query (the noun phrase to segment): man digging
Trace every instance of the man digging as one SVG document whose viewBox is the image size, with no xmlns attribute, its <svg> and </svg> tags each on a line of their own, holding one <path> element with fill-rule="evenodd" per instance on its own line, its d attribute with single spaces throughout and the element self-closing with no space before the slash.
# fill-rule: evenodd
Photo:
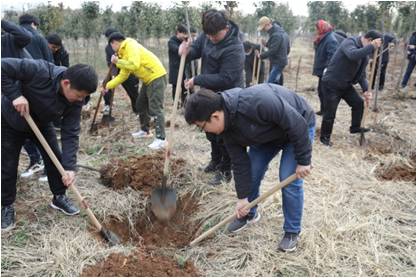
<svg viewBox="0 0 417 278">
<path fill-rule="evenodd" d="M 228 232 L 237 233 L 248 225 L 256 222 L 261 218 L 256 206 L 248 211 L 243 208 L 259 196 L 259 188 L 270 161 L 282 150 L 279 173 L 279 177 L 281 181 L 295 173 L 298 179 L 286 187 L 282 189 L 282 201 L 283 213 L 285 218 L 283 228 L 285 233 L 277 248 L 283 251 L 294 251 L 297 247 L 301 225 L 304 199 L 303 180 L 310 172 L 311 168 L 312 145 L 315 129 L 315 118 L 314 111 L 303 98 L 281 86 L 265 83 L 244 89 L 236 88 L 224 91 L 219 94 L 207 89 L 202 89 L 197 93 L 190 96 L 185 105 L 185 118 L 188 123 L 196 125 L 206 132 L 210 132 L 222 135 L 227 150 L 231 158 L 233 172 L 238 199 L 235 210 L 237 218 L 228 227 Z"/>
</svg>

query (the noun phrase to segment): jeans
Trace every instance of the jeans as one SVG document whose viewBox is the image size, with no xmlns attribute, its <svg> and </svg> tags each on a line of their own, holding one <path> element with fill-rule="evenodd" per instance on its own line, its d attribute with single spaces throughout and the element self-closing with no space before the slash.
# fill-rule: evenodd
<svg viewBox="0 0 417 278">
<path fill-rule="evenodd" d="M 281 66 L 277 65 L 271 65 L 271 68 L 269 77 L 267 83 L 272 83 L 277 84 L 282 86 L 283 84 L 283 69 Z"/>
<path fill-rule="evenodd" d="M 401 87 L 403 88 L 406 87 L 410 77 L 414 69 L 416 64 L 416 61 L 415 56 L 413 59 L 409 59 L 409 62 L 405 73 L 403 79 L 401 83 Z"/>
<path fill-rule="evenodd" d="M 250 146 L 249 153 L 251 164 L 252 188 L 252 192 L 248 199 L 250 203 L 259 196 L 259 191 L 260 185 L 270 162 L 278 153 L 282 148 L 282 153 L 279 170 L 279 180 L 282 181 L 291 175 L 294 174 L 297 166 L 297 162 L 295 159 L 294 145 L 289 143 L 281 147 L 274 144 L 265 144 Z M 293 182 L 281 190 L 282 194 L 282 205 L 284 217 L 284 223 L 283 228 L 285 232 L 298 233 L 301 231 L 301 223 L 302 219 L 304 198 L 303 179 L 298 179 Z M 308 129 L 309 136 L 311 143 L 313 143 L 315 132 L 315 125 L 311 125 Z M 249 217 L 255 215 L 257 207 L 256 206 L 250 210 Z"/>
</svg>

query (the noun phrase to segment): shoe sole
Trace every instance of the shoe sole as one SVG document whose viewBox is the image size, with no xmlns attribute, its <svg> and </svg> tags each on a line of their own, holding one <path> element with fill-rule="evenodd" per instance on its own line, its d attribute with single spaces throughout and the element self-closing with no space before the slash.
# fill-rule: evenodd
<svg viewBox="0 0 417 278">
<path fill-rule="evenodd" d="M 288 253 L 296 251 L 297 247 L 296 245 L 295 247 L 294 247 L 290 249 L 284 249 L 279 247 L 278 250 L 283 252 Z"/>
<path fill-rule="evenodd" d="M 80 210 L 77 211 L 73 213 L 72 214 L 67 212 L 61 208 L 60 208 L 56 206 L 51 202 L 50 205 L 51 208 L 58 210 L 65 214 L 65 215 L 72 216 L 76 215 L 80 213 Z"/>
<path fill-rule="evenodd" d="M 151 132 L 150 134 L 143 136 L 136 136 L 132 134 L 131 134 L 133 138 L 140 139 L 144 139 L 153 137 L 153 135 Z"/>
<path fill-rule="evenodd" d="M 234 234 L 237 233 L 245 228 L 249 225 L 255 224 L 256 223 L 261 219 L 261 215 L 258 213 L 256 218 L 253 219 L 248 221 L 247 222 L 245 225 L 238 229 L 233 231 L 229 231 Z"/>
</svg>

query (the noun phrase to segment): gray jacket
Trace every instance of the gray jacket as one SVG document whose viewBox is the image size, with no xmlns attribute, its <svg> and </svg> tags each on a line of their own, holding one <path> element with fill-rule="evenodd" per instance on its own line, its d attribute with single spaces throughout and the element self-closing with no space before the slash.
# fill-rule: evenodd
<svg viewBox="0 0 417 278">
<path fill-rule="evenodd" d="M 261 54 L 261 59 L 269 58 L 271 65 L 277 65 L 283 69 L 288 63 L 288 55 L 290 51 L 290 43 L 288 35 L 283 28 L 276 24 L 273 24 L 272 28 L 268 31 L 269 37 L 266 46 L 269 49 Z"/>
</svg>

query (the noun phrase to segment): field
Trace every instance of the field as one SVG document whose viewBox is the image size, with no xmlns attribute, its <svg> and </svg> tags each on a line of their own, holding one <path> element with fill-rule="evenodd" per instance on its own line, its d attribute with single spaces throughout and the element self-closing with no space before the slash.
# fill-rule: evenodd
<svg viewBox="0 0 417 278">
<path fill-rule="evenodd" d="M 182 114 L 178 114 L 174 137 L 173 168 L 170 185 L 175 187 L 179 196 L 178 212 L 169 224 L 158 223 L 150 211 L 148 201 L 152 189 L 161 184 L 163 155 L 146 148 L 152 139 L 141 140 L 133 139 L 130 134 L 138 129 L 138 120 L 130 109 L 129 99 L 122 88 L 118 88 L 115 98 L 114 115 L 117 121 L 110 127 L 102 126 L 94 137 L 88 133 L 97 96 L 93 97 L 90 108 L 83 112 L 82 130 L 78 163 L 101 169 L 100 173 L 80 168 L 77 185 L 99 219 L 122 239 L 122 244 L 112 247 L 105 244 L 88 222 L 86 215 L 82 212 L 80 217 L 67 217 L 47 207 L 51 197 L 48 185 L 35 180 L 19 180 L 16 205 L 17 227 L 9 233 L 2 233 L 1 258 L 1 276 L 10 276 L 412 276 L 416 276 L 416 121 L 415 97 L 398 98 L 395 88 L 400 73 L 401 55 L 400 49 L 395 49 L 388 67 L 386 87 L 378 97 L 379 113 L 370 112 L 368 122 L 373 131 L 366 134 L 368 143 L 366 148 L 359 147 L 359 135 L 349 134 L 350 109 L 343 101 L 339 106 L 332 139 L 335 145 L 330 149 L 319 144 L 317 134 L 314 144 L 312 173 L 305 181 L 305 204 L 300 247 L 296 252 L 288 254 L 277 251 L 277 244 L 281 238 L 283 219 L 280 193 L 269 199 L 260 206 L 261 221 L 233 237 L 222 231 L 192 248 L 187 245 L 195 237 L 232 213 L 236 199 L 233 182 L 212 188 L 207 183 L 211 176 L 200 171 L 209 160 L 209 145 L 203 133 L 185 123 Z M 285 85 L 294 90 L 299 59 L 301 55 L 297 92 L 308 100 L 314 108 L 318 110 L 317 78 L 312 76 L 313 50 L 311 42 L 298 37 L 293 44 L 290 64 L 285 72 Z M 264 192 L 278 182 L 278 156 L 271 163 L 261 188 Z M 166 115 L 167 121 L 172 107 L 171 86 L 166 91 Z M 166 42 L 152 49 L 166 62 Z M 29 159 L 23 154 L 20 168 L 24 169 Z M 410 91 L 415 91 L 415 74 L 410 81 Z M 322 119 L 317 116 L 317 133 Z"/>
</svg>

